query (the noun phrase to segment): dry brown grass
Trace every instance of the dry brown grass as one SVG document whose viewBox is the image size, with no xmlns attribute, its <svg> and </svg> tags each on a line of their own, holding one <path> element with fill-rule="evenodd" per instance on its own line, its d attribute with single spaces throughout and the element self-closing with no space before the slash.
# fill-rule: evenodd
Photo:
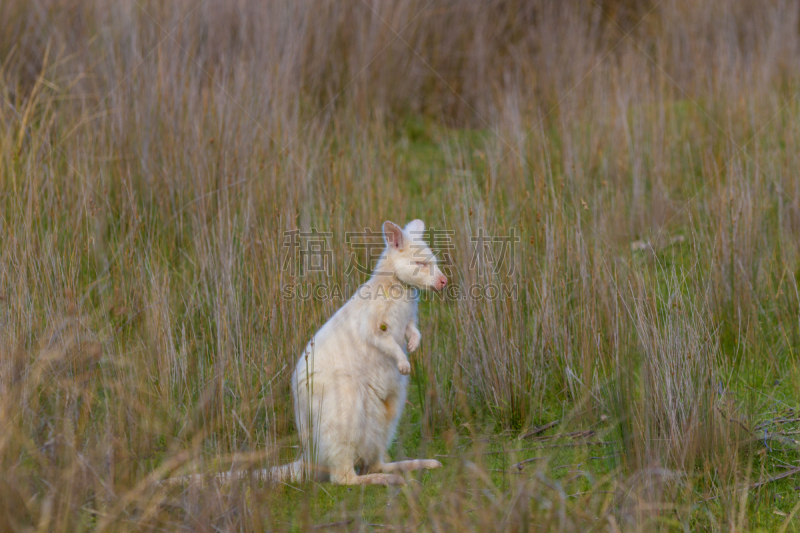
<svg viewBox="0 0 800 533">
<path fill-rule="evenodd" d="M 800 401 L 797 364 L 800 255 L 799 7 L 795 3 L 736 1 L 561 2 L 418 0 L 334 2 L 11 0 L 0 3 L 0 465 L 0 530 L 298 530 L 326 523 L 341 529 L 378 529 L 378 523 L 424 530 L 735 530 L 792 527 L 797 500 L 791 479 L 757 485 L 798 462 L 790 414 Z M 432 450 L 447 457 L 445 470 L 399 492 L 316 486 L 270 487 L 248 482 L 164 492 L 152 482 L 178 472 L 261 467 L 287 460 L 296 453 L 288 381 L 295 358 L 312 333 L 341 305 L 341 299 L 283 299 L 286 285 L 310 282 L 356 286 L 365 276 L 344 271 L 351 252 L 344 235 L 387 220 L 424 219 L 429 227 L 453 230 L 450 275 L 460 287 L 490 283 L 514 286 L 514 298 L 441 300 L 422 306 L 423 347 L 413 360 L 415 386 L 395 454 Z M 283 267 L 285 230 L 331 231 L 332 275 L 291 276 Z M 500 272 L 476 268 L 470 239 L 483 227 L 488 235 L 518 234 L 516 253 Z M 518 440 L 518 432 L 561 418 L 554 440 Z M 593 430 L 590 442 L 562 434 Z"/>
</svg>

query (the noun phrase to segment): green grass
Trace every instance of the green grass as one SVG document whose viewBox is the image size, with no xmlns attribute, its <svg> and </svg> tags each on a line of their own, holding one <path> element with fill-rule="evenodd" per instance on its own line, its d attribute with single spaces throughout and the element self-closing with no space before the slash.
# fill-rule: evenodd
<svg viewBox="0 0 800 533">
<path fill-rule="evenodd" d="M 558 426 L 535 435 L 536 440 L 525 439 L 515 432 L 496 433 L 491 427 L 481 429 L 464 427 L 446 437 L 438 432 L 428 440 L 422 436 L 421 422 L 422 414 L 418 403 L 409 403 L 406 408 L 396 443 L 389 451 L 392 458 L 437 457 L 444 463 L 444 470 L 418 473 L 411 476 L 408 488 L 348 487 L 311 483 L 284 487 L 272 492 L 270 498 L 271 520 L 282 527 L 298 531 L 312 525 L 332 524 L 346 529 L 358 527 L 391 528 L 397 515 L 405 516 L 414 514 L 410 504 L 434 505 L 458 486 L 472 508 L 469 512 L 480 514 L 493 498 L 508 498 L 507 490 L 524 478 L 538 478 L 568 499 L 580 499 L 585 493 L 614 490 L 614 479 L 624 467 L 620 456 L 622 445 L 617 431 L 607 419 L 590 425 L 598 435 L 587 438 L 557 437 L 575 428 Z M 746 508 L 754 531 L 773 531 L 779 527 L 798 501 L 796 481 L 790 478 L 768 484 L 750 495 Z M 668 530 L 701 530 L 712 526 L 707 516 L 721 516 L 729 502 L 725 500 L 702 501 L 709 496 L 696 492 L 693 502 L 686 502 L 661 517 L 661 525 Z M 800 457 L 797 447 L 764 446 L 762 441 L 748 444 L 751 470 L 763 477 L 777 476 L 786 471 L 780 466 L 795 463 Z M 793 382 L 776 388 L 770 396 L 798 410 L 796 372 Z M 488 477 L 464 483 L 465 463 L 475 463 Z M 417 387 L 413 384 L 409 395 L 414 398 Z M 516 464 L 531 459 L 537 460 L 525 463 L 519 469 Z M 427 529 L 432 523 L 416 524 Z M 593 445 L 600 439 L 609 444 Z"/>
</svg>

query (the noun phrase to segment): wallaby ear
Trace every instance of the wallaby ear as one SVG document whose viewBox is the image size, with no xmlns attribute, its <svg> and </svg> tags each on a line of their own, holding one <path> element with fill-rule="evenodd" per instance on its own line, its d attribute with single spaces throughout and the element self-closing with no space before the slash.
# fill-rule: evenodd
<svg viewBox="0 0 800 533">
<path fill-rule="evenodd" d="M 384 239 L 388 247 L 396 249 L 401 249 L 404 244 L 404 239 L 403 230 L 396 224 L 390 221 L 384 221 L 383 228 Z"/>
<path fill-rule="evenodd" d="M 423 221 L 418 219 L 416 219 L 406 224 L 405 230 L 410 233 L 414 237 L 420 237 L 425 230 L 425 225 Z"/>
</svg>

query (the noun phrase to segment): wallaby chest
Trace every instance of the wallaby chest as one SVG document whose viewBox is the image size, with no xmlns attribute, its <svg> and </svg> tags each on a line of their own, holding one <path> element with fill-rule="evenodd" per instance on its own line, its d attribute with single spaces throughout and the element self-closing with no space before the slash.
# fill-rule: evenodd
<svg viewBox="0 0 800 533">
<path fill-rule="evenodd" d="M 414 300 L 396 300 L 387 302 L 378 311 L 376 316 L 378 323 L 378 328 L 382 333 L 390 335 L 401 344 L 405 336 L 406 329 L 409 323 L 415 320 L 417 312 L 417 302 Z"/>
</svg>

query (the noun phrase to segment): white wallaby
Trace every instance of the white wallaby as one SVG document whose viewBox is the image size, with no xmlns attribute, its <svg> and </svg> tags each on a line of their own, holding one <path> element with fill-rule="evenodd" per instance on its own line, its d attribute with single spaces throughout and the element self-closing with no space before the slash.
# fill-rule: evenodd
<svg viewBox="0 0 800 533">
<path fill-rule="evenodd" d="M 402 471 L 442 467 L 437 460 L 418 460 L 387 462 L 387 449 L 393 438 L 405 404 L 410 366 L 406 353 L 412 353 L 419 345 L 422 335 L 417 327 L 418 291 L 422 289 L 442 290 L 448 281 L 438 267 L 436 258 L 423 239 L 424 223 L 416 219 L 402 229 L 391 221 L 384 222 L 383 231 L 386 247 L 370 279 L 356 293 L 314 336 L 301 355 L 292 378 L 292 385 L 296 422 L 302 445 L 301 458 L 293 463 L 271 469 L 269 477 L 279 480 L 296 480 L 305 474 L 340 484 L 403 484 Z"/>
<path fill-rule="evenodd" d="M 299 358 L 291 383 L 296 422 L 301 442 L 301 456 L 296 462 L 259 472 L 257 476 L 277 481 L 297 481 L 305 477 L 341 484 L 405 484 L 401 473 L 412 470 L 440 468 L 441 462 L 429 459 L 387 462 L 387 449 L 394 437 L 406 400 L 410 366 L 407 355 L 418 348 L 421 338 L 417 325 L 418 297 L 420 289 L 442 290 L 448 281 L 437 265 L 436 258 L 423 239 L 424 223 L 415 219 L 403 229 L 389 220 L 382 225 L 386 247 L 370 279 L 316 333 Z M 167 481 L 185 481 L 192 476 Z M 230 474 L 218 474 L 219 478 L 227 478 Z"/>
</svg>

